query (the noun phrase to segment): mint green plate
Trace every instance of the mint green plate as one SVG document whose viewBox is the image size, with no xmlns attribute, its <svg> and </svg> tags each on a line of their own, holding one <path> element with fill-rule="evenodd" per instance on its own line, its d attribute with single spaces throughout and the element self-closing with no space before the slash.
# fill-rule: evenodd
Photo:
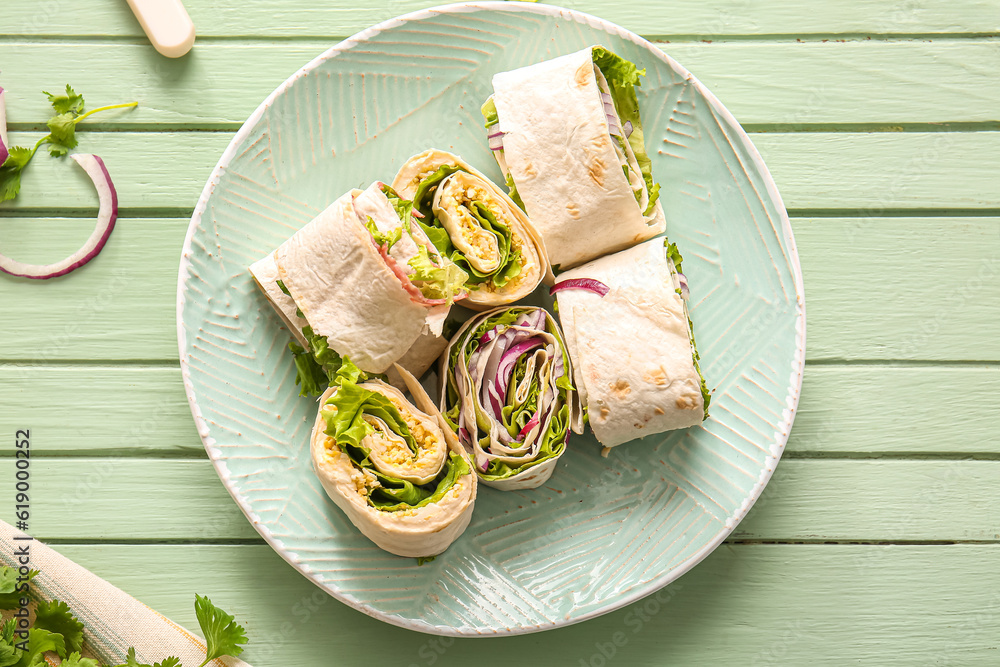
<svg viewBox="0 0 1000 667">
<path fill-rule="evenodd" d="M 228 147 L 204 189 L 188 230 L 178 279 L 178 337 L 184 381 L 198 429 L 220 477 L 257 531 L 296 569 L 343 602 L 377 618 L 418 631 L 450 635 L 490 635 L 528 633 L 593 618 L 652 593 L 693 567 L 727 537 L 761 493 L 782 454 L 797 406 L 804 362 L 805 326 L 803 287 L 792 232 L 778 193 L 756 150 L 732 116 L 693 76 L 647 41 L 598 18 L 550 6 L 514 3 L 478 3 L 426 10 L 378 25 L 342 42 L 294 74 L 255 111 Z M 471 526 L 457 542 L 429 565 L 391 555 L 369 543 L 328 499 L 311 468 L 307 442 L 317 403 L 297 395 L 287 333 L 255 288 L 246 267 L 285 239 L 346 190 L 390 179 L 405 158 L 432 146 L 456 152 L 499 180 L 478 112 L 494 73 L 549 59 L 599 42 L 647 70 L 639 96 L 648 146 L 668 221 L 668 235 L 683 251 L 704 373 L 714 391 L 711 418 L 704 426 L 646 438 L 617 448 L 604 460 L 592 435 L 574 438 L 549 484 L 533 491 L 501 492 L 481 487 Z"/>
</svg>

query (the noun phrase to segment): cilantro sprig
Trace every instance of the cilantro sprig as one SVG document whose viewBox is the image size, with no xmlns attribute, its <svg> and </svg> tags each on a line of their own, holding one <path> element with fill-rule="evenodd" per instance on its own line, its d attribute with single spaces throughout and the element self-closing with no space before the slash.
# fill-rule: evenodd
<svg viewBox="0 0 1000 667">
<path fill-rule="evenodd" d="M 0 625 L 0 667 L 38 667 L 45 664 L 43 653 L 52 651 L 61 658 L 63 667 L 103 667 L 97 660 L 81 657 L 84 626 L 66 603 L 56 600 L 38 602 L 35 621 L 29 630 L 26 643 L 15 635 L 15 620 L 11 619 Z M 213 660 L 225 656 L 235 657 L 243 653 L 243 647 L 248 641 L 244 628 L 235 621 L 234 617 L 213 604 L 209 598 L 196 595 L 195 612 L 207 645 L 207 658 L 197 667 L 203 667 Z M 16 581 L 17 569 L 8 567 L 0 567 L 0 591 L 7 592 L 6 596 L 0 594 L 0 610 L 16 609 L 21 605 L 15 596 L 12 584 Z M 179 658 L 172 656 L 151 665 L 139 662 L 134 648 L 129 648 L 125 663 L 114 667 L 182 667 Z M 11 592 L 2 590 L 11 587 Z"/>
<path fill-rule="evenodd" d="M 43 91 L 56 113 L 46 123 L 49 133 L 38 140 L 32 148 L 13 146 L 8 148 L 9 155 L 0 168 L 0 202 L 15 198 L 20 190 L 20 181 L 21 173 L 27 166 L 41 146 L 48 144 L 50 156 L 62 157 L 79 144 L 75 134 L 76 126 L 82 121 L 94 114 L 113 109 L 137 107 L 138 102 L 134 102 L 103 106 L 85 112 L 85 99 L 67 84 L 65 93 L 54 94 Z"/>
</svg>

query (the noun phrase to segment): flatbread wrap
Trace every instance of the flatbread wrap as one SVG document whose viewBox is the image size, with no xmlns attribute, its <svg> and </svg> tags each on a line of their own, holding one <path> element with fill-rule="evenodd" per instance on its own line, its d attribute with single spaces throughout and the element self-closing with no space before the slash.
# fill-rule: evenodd
<svg viewBox="0 0 1000 667">
<path fill-rule="evenodd" d="M 334 374 L 345 356 L 367 373 L 384 373 L 402 357 L 410 371 L 422 375 L 447 343 L 441 337 L 443 323 L 452 303 L 464 297 L 465 272 L 441 255 L 419 227 L 411 223 L 412 206 L 384 184 L 376 183 L 365 190 L 353 190 L 345 194 L 273 252 L 250 267 L 258 285 L 298 341 L 293 345 L 303 393 L 317 395 L 327 386 L 323 376 Z"/>
<path fill-rule="evenodd" d="M 564 270 L 653 237 L 665 231 L 665 218 L 645 145 L 635 89 L 645 71 L 601 46 L 593 46 L 571 54 L 512 71 L 497 73 L 493 78 L 494 95 L 482 106 L 490 146 L 514 199 L 520 202 L 542 238 L 553 268 Z"/>
<path fill-rule="evenodd" d="M 452 340 L 442 359 L 440 408 L 443 419 L 469 453 L 481 482 L 501 490 L 535 489 L 551 476 L 558 460 L 565 451 L 571 428 L 582 432 L 582 414 L 572 382 L 572 370 L 561 332 L 554 318 L 543 309 L 532 307 L 507 307 L 488 311 L 468 321 Z"/>
<path fill-rule="evenodd" d="M 443 254 L 469 275 L 465 284 L 468 295 L 462 306 L 482 310 L 517 301 L 532 292 L 549 270 L 544 246 L 526 214 L 498 187 L 485 176 L 459 157 L 448 152 L 432 149 L 408 159 L 394 178 L 393 187 L 401 197 L 412 200 L 419 217 L 413 218 Z"/>
<path fill-rule="evenodd" d="M 688 288 L 676 246 L 658 238 L 560 274 L 552 291 L 556 294 L 559 316 L 573 364 L 575 384 L 595 436 L 607 449 L 651 434 L 702 424 L 707 415 L 711 397 L 702 374 L 687 305 Z"/>
<path fill-rule="evenodd" d="M 356 384 L 348 380 L 323 392 L 311 440 L 311 457 L 315 471 L 328 496 L 363 534 L 383 550 L 404 557 L 430 557 L 441 553 L 463 533 L 470 521 L 477 492 L 477 480 L 466 452 L 453 440 L 449 442 L 436 416 L 421 411 L 408 402 L 402 392 L 378 380 L 370 380 Z"/>
</svg>

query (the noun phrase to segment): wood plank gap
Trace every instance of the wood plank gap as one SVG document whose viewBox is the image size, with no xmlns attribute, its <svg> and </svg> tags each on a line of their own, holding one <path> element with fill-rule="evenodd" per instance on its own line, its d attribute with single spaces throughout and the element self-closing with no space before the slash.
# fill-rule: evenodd
<svg viewBox="0 0 1000 667">
<path fill-rule="evenodd" d="M 69 208 L 53 207 L 30 208 L 0 208 L 0 219 L 5 218 L 92 218 L 98 213 L 98 208 L 82 207 Z M 190 218 L 195 207 L 125 207 L 119 208 L 118 219 L 139 218 Z"/>
<path fill-rule="evenodd" d="M 795 219 L 824 218 L 859 218 L 863 219 L 913 217 L 939 218 L 956 217 L 1000 217 L 1000 208 L 913 208 L 864 209 L 846 208 L 813 209 L 805 208 L 787 208 L 788 217 Z M 0 218 L 93 218 L 97 213 L 97 208 L 83 207 L 44 207 L 6 208 L 0 207 Z M 193 207 L 124 207 L 119 209 L 118 219 L 139 218 L 190 218 L 193 213 Z"/>
<path fill-rule="evenodd" d="M 808 539 L 788 541 L 784 540 L 768 540 L 735 538 L 725 540 L 725 544 L 736 545 L 806 545 L 823 546 L 827 545 L 834 546 L 901 546 L 906 547 L 975 545 L 991 545 L 1000 544 L 1000 540 L 888 540 Z"/>
<path fill-rule="evenodd" d="M 643 35 L 644 38 L 658 45 L 695 42 L 723 44 L 730 43 L 766 42 L 772 43 L 882 42 L 932 41 L 936 42 L 982 40 L 991 41 L 1000 36 L 995 32 L 941 33 L 861 33 L 845 32 L 843 33 L 815 33 L 801 34 L 779 33 L 757 34 L 681 34 Z"/>
<path fill-rule="evenodd" d="M 105 121 L 82 124 L 77 127 L 77 134 L 119 132 L 148 133 L 175 132 L 179 131 L 205 133 L 233 133 L 240 129 L 242 122 L 229 122 L 173 123 L 139 123 L 117 122 L 113 123 Z M 8 124 L 8 132 L 29 132 L 48 133 L 48 129 L 44 123 L 38 122 L 20 122 Z"/>
<path fill-rule="evenodd" d="M 128 539 L 124 538 L 92 539 L 68 538 L 52 538 L 32 536 L 35 540 L 43 542 L 48 545 L 111 545 L 134 546 L 185 545 L 210 546 L 251 546 L 266 545 L 264 538 L 236 538 L 204 539 L 144 538 Z"/>
<path fill-rule="evenodd" d="M 748 134 L 783 133 L 926 133 L 1000 131 L 1000 120 L 976 121 L 945 121 L 932 122 L 874 123 L 745 123 L 741 125 Z M 97 133 L 165 133 L 180 132 L 203 133 L 234 133 L 240 129 L 242 122 L 150 123 L 106 122 L 88 123 L 77 128 L 78 134 Z M 7 130 L 11 132 L 30 132 L 47 133 L 48 129 L 43 121 L 10 123 Z"/>
<path fill-rule="evenodd" d="M 165 359 L 117 359 L 110 363 L 107 359 L 69 359 L 49 360 L 36 363 L 29 360 L 0 359 L 0 368 L 6 366 L 24 370 L 36 368 L 41 369 L 56 367 L 79 366 L 95 368 L 105 368 L 126 366 L 133 367 L 154 367 L 158 368 L 179 366 L 179 359 L 175 358 Z"/>
<path fill-rule="evenodd" d="M 904 133 L 917 132 L 921 133 L 995 131 L 1000 130 L 1000 120 L 966 122 L 960 121 L 947 121 L 920 123 L 748 123 L 741 125 L 748 134 L 756 134 L 773 132 L 788 133 L 834 133 L 838 132 L 853 133 Z"/>
<path fill-rule="evenodd" d="M 686 43 L 797 43 L 858 42 L 876 41 L 883 42 L 933 41 L 937 42 L 956 41 L 994 40 L 1000 36 L 996 32 L 884 33 L 846 33 L 794 33 L 738 34 L 734 33 L 666 34 L 641 35 L 646 39 L 658 45 Z M 275 43 L 316 44 L 317 48 L 324 49 L 331 47 L 350 37 L 346 35 L 303 34 L 291 35 L 236 34 L 232 35 L 199 35 L 197 44 L 241 44 L 251 46 L 265 46 Z M 0 35 L 0 43 L 61 43 L 69 45 L 79 43 L 103 43 L 148 45 L 148 41 L 140 37 L 128 35 L 82 34 L 14 34 Z"/>
<path fill-rule="evenodd" d="M 169 449 L 156 450 L 152 449 L 122 448 L 100 448 L 69 450 L 60 450 L 46 449 L 44 445 L 32 445 L 33 460 L 46 459 L 113 460 L 126 459 L 167 460 L 177 462 L 206 462 L 208 458 L 199 440 L 195 438 L 191 447 L 173 450 Z M 0 461 L 14 458 L 15 454 L 14 450 L 0 450 Z"/>
<path fill-rule="evenodd" d="M 784 451 L 783 458 L 794 460 L 838 460 L 843 461 L 872 460 L 897 461 L 914 461 L 918 460 L 935 461 L 1000 461 L 1000 452 L 921 452 L 917 451 L 871 452 L 825 451 L 795 450 Z"/>
<path fill-rule="evenodd" d="M 825 358 L 811 359 L 806 362 L 808 366 L 876 366 L 899 367 L 995 367 L 998 360 L 932 360 L 910 359 L 844 359 L 843 358 Z"/>
<path fill-rule="evenodd" d="M 790 208 L 786 209 L 790 218 L 860 218 L 865 219 L 907 217 L 993 217 L 1000 216 L 1000 208 L 935 208 L 925 207 L 903 208 L 872 208 Z"/>
</svg>

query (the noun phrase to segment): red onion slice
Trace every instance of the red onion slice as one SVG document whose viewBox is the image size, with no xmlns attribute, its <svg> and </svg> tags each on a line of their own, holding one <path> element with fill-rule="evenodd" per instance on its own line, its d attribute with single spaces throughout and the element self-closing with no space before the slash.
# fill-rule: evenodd
<svg viewBox="0 0 1000 667">
<path fill-rule="evenodd" d="M 496 151 L 503 151 L 503 133 L 498 133 L 489 136 L 489 146 L 491 150 Z"/>
<path fill-rule="evenodd" d="M 517 440 L 522 443 L 525 437 L 531 430 L 535 426 L 539 424 L 540 420 L 538 411 L 536 411 L 525 425 L 523 429 L 519 433 Z"/>
<path fill-rule="evenodd" d="M 677 275 L 681 291 L 681 295 L 683 300 L 688 301 L 690 294 L 689 288 L 686 277 L 683 273 L 678 273 Z"/>
<path fill-rule="evenodd" d="M 633 130 L 632 122 L 630 121 L 626 121 L 624 128 L 625 137 L 628 138 L 631 134 Z"/>
<path fill-rule="evenodd" d="M 8 147 L 8 138 L 6 125 L 5 106 L 5 90 L 0 86 L 0 167 L 5 162 L 9 155 Z"/>
<path fill-rule="evenodd" d="M 103 161 L 100 157 L 90 154 L 74 154 L 70 156 L 84 169 L 93 182 L 98 194 L 100 206 L 94 231 L 83 246 L 76 252 L 59 262 L 47 265 L 35 265 L 22 263 L 0 254 L 0 270 L 16 276 L 34 279 L 48 279 L 64 275 L 86 264 L 100 253 L 114 228 L 118 213 L 118 200 L 116 191 Z"/>
<path fill-rule="evenodd" d="M 554 285 L 550 288 L 550 296 L 560 291 L 568 289 L 582 289 L 597 294 L 603 298 L 611 289 L 605 284 L 595 279 L 585 278 L 576 278 L 564 280 Z"/>
</svg>

